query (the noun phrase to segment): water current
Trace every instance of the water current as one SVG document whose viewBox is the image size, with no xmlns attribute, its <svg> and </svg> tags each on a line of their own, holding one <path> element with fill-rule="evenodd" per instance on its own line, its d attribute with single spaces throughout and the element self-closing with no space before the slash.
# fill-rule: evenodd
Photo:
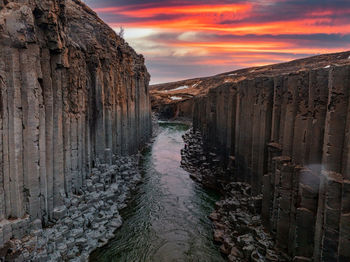
<svg viewBox="0 0 350 262">
<path fill-rule="evenodd" d="M 206 190 L 191 180 L 188 173 L 180 167 L 181 157 L 181 150 L 184 146 L 182 135 L 189 129 L 187 125 L 175 123 L 161 123 L 158 134 L 153 144 L 144 152 L 141 163 L 141 170 L 143 177 L 143 182 L 134 192 L 128 207 L 121 211 L 124 223 L 121 228 L 116 231 L 116 236 L 105 246 L 95 251 L 90 257 L 90 261 L 105 262 L 109 261 L 122 262 L 175 262 L 179 261 L 194 262 L 218 262 L 225 261 L 222 257 L 217 246 L 213 242 L 212 226 L 208 217 L 214 208 L 214 204 L 219 198 L 218 194 Z"/>
</svg>

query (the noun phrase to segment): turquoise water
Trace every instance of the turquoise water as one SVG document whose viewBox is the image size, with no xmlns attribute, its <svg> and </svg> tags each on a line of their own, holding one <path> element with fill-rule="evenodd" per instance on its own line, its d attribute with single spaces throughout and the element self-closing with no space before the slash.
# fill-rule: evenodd
<svg viewBox="0 0 350 262">
<path fill-rule="evenodd" d="M 121 212 L 124 222 L 122 227 L 116 232 L 116 236 L 105 246 L 95 251 L 90 257 L 90 261 L 107 261 L 134 262 L 139 261 L 160 262 L 187 261 L 214 262 L 225 261 L 222 257 L 217 246 L 213 244 L 212 234 L 212 226 L 208 217 L 214 207 L 214 203 L 218 200 L 219 196 L 213 192 L 206 191 L 190 179 L 189 174 L 180 167 L 181 156 L 180 151 L 184 146 L 182 136 L 189 127 L 181 124 L 161 123 L 159 133 L 153 144 L 144 154 L 141 165 L 144 181 L 134 193 L 128 207 Z"/>
</svg>

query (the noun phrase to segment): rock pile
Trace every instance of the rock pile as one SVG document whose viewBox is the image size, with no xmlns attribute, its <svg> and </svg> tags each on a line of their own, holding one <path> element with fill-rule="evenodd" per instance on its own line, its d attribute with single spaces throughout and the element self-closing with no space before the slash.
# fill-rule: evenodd
<svg viewBox="0 0 350 262">
<path fill-rule="evenodd" d="M 280 261 L 290 261 L 287 257 L 276 248 L 273 239 L 264 229 L 261 218 L 262 199 L 262 195 L 252 196 L 251 191 L 251 187 L 248 183 L 234 182 L 233 171 L 230 164 L 225 169 L 220 159 L 216 154 L 211 152 L 206 153 L 200 132 L 190 131 L 183 136 L 185 143 L 185 147 L 182 151 L 182 165 L 190 174 L 191 178 L 208 188 L 219 190 L 223 195 L 222 200 L 216 203 L 216 210 L 209 216 L 214 225 L 214 240 L 221 244 L 220 249 L 223 254 L 227 256 L 229 261 L 235 262 L 242 261 L 267 262 Z"/>
<path fill-rule="evenodd" d="M 262 196 L 251 196 L 251 186 L 245 183 L 237 182 L 233 182 L 224 186 L 225 194 L 224 199 L 216 203 L 216 211 L 209 215 L 214 224 L 214 240 L 222 244 L 220 248 L 222 253 L 228 255 L 228 260 L 233 262 L 244 261 L 260 262 L 289 261 L 291 260 L 277 249 L 272 237 L 264 229 L 260 215 Z"/>
<path fill-rule="evenodd" d="M 65 198 L 65 205 L 59 209 L 55 209 L 54 216 L 55 221 L 49 227 L 43 228 L 41 220 L 36 220 L 31 228 L 22 227 L 22 230 L 27 230 L 27 236 L 20 239 L 16 239 L 16 235 L 8 236 L 9 240 L 6 245 L 1 251 L 0 258 L 4 261 L 87 261 L 92 250 L 106 244 L 108 240 L 114 237 L 114 231 L 122 225 L 122 219 L 119 214 L 119 210 L 125 207 L 130 191 L 135 188 L 136 184 L 140 182 L 141 177 L 137 170 L 138 160 L 136 156 L 130 157 L 118 158 L 113 165 L 100 164 L 98 167 L 93 169 L 91 174 L 87 179 L 87 183 L 77 195 Z"/>
<path fill-rule="evenodd" d="M 229 168 L 224 168 L 220 166 L 220 158 L 216 154 L 211 152 L 207 154 L 205 152 L 201 134 L 190 129 L 183 137 L 185 142 L 185 146 L 181 153 L 182 157 L 181 164 L 182 168 L 189 172 L 192 179 L 202 184 L 203 186 L 220 191 L 222 191 L 222 186 L 227 180 L 227 176 L 229 172 Z"/>
</svg>

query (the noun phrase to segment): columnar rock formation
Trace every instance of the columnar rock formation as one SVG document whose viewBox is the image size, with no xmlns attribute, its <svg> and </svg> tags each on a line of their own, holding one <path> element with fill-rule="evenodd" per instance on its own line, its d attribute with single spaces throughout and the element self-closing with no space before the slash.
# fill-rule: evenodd
<svg viewBox="0 0 350 262">
<path fill-rule="evenodd" d="M 192 119 L 193 105 L 194 103 L 192 98 L 190 99 L 179 101 L 174 101 L 170 103 L 164 102 L 166 103 L 161 103 L 164 101 L 152 101 L 152 94 L 151 97 L 152 111 L 156 113 L 159 119 L 175 119 L 179 120 L 180 119 L 184 119 L 188 120 Z"/>
<path fill-rule="evenodd" d="M 140 146 L 145 143 L 151 134 L 151 122 L 148 89 L 149 75 L 144 65 L 144 57 L 136 54 L 134 50 L 110 28 L 100 20 L 94 12 L 78 0 L 0 0 L 0 202 L 0 244 L 10 239 L 14 230 L 13 222 L 24 221 L 20 227 L 26 227 L 36 219 L 40 219 L 45 223 L 59 218 L 64 198 L 72 194 L 79 194 L 86 186 L 86 178 L 96 164 L 103 163 L 110 164 L 114 155 L 123 155 L 137 152 Z"/>
<path fill-rule="evenodd" d="M 217 151 L 227 163 L 235 166 L 234 180 L 251 183 L 253 194 L 263 194 L 262 217 L 266 227 L 275 236 L 277 244 L 296 261 L 350 261 L 350 218 L 349 123 L 350 67 L 348 60 L 337 65 L 296 70 L 292 72 L 275 75 L 256 76 L 232 83 L 224 84 L 210 90 L 207 95 L 196 98 L 194 109 L 194 129 L 201 131 L 207 149 Z"/>
</svg>

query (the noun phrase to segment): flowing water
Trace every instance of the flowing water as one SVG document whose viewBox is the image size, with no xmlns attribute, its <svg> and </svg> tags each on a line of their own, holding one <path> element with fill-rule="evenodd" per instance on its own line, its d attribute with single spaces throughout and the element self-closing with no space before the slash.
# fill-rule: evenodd
<svg viewBox="0 0 350 262">
<path fill-rule="evenodd" d="M 95 251 L 91 256 L 90 261 L 103 261 L 138 262 L 144 261 L 151 262 L 168 262 L 183 261 L 214 262 L 225 261 L 221 256 L 217 246 L 213 244 L 212 233 L 212 226 L 208 217 L 214 207 L 214 203 L 218 200 L 218 195 L 212 192 L 206 191 L 190 179 L 189 174 L 180 167 L 181 156 L 180 151 L 184 145 L 182 136 L 188 128 L 186 125 L 179 124 L 163 123 L 160 127 L 159 133 L 152 146 L 144 155 L 141 165 L 144 181 L 133 195 L 128 207 L 121 212 L 124 222 L 122 226 L 116 233 L 116 237 L 102 248 Z"/>
</svg>

